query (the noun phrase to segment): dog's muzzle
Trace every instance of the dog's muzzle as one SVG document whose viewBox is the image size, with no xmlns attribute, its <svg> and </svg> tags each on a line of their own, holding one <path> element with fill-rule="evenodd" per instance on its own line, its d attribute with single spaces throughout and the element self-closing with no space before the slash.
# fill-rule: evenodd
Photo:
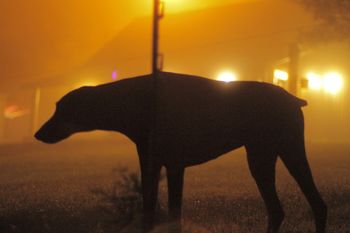
<svg viewBox="0 0 350 233">
<path fill-rule="evenodd" d="M 54 118 L 52 118 L 44 124 L 35 134 L 34 136 L 36 139 L 45 143 L 51 144 L 56 143 L 70 136 L 71 134 L 62 123 L 61 123 Z"/>
</svg>

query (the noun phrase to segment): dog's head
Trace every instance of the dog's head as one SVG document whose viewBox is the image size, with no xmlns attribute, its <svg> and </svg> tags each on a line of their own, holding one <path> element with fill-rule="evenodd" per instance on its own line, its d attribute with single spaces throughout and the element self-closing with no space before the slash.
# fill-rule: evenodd
<svg viewBox="0 0 350 233">
<path fill-rule="evenodd" d="M 66 94 L 61 100 L 57 102 L 55 111 L 52 117 L 39 129 L 35 135 L 35 138 L 43 142 L 52 144 L 60 141 L 67 138 L 73 134 L 79 132 L 94 130 L 87 125 L 86 119 L 90 108 L 88 98 L 89 92 L 91 92 L 90 87 L 83 87 Z"/>
</svg>

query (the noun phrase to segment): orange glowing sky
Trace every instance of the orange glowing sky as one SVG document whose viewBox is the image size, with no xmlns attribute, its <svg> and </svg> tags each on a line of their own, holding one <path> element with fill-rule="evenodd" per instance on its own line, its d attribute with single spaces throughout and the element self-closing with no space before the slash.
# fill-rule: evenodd
<svg viewBox="0 0 350 233">
<path fill-rule="evenodd" d="M 83 64 L 128 24 L 138 18 L 151 15 L 153 0 L 107 0 L 101 1 L 93 0 L 89 1 L 75 0 L 54 0 L 50 1 L 42 0 L 17 0 L 15 1 L 0 1 L 0 66 L 2 83 L 10 82 L 15 83 L 19 81 L 44 78 L 48 76 L 59 75 L 74 69 Z M 257 0 L 165 0 L 167 14 L 177 14 L 186 11 L 205 9 L 245 2 L 260 2 Z M 205 30 L 205 25 L 192 25 L 197 31 Z M 233 23 L 237 26 L 244 27 L 244 22 L 227 22 L 227 24 Z M 274 1 L 278 3 L 292 0 L 264 0 L 264 2 Z M 190 18 L 189 21 L 183 22 L 185 27 L 191 25 Z M 169 35 L 173 33 L 167 32 L 166 28 L 162 28 L 162 32 Z M 225 7 L 221 7 L 224 14 L 230 14 L 229 10 L 225 12 Z M 169 40 L 166 34 L 162 37 Z"/>
<path fill-rule="evenodd" d="M 93 0 L 89 1 L 75 0 L 54 0 L 50 1 L 44 0 L 16 0 L 14 1 L 0 1 L 0 69 L 2 73 L 2 82 L 6 82 L 5 78 L 18 80 L 50 75 L 66 70 L 72 69 L 86 60 L 94 53 L 109 39 L 135 18 L 151 14 L 153 0 L 107 0 L 101 1 Z M 174 13 L 196 9 L 200 9 L 239 2 L 241 0 L 166 0 L 166 13 Z"/>
</svg>

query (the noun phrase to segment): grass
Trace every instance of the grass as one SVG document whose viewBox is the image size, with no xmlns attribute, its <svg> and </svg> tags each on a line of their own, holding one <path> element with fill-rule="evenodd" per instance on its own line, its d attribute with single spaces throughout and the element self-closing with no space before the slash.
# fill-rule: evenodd
<svg viewBox="0 0 350 233">
<path fill-rule="evenodd" d="M 139 192 L 133 184 L 137 184 L 138 163 L 135 148 L 123 139 L 115 142 L 84 142 L 78 143 L 70 141 L 61 144 L 50 146 L 33 143 L 0 147 L 0 233 L 85 233 L 138 232 L 133 226 L 138 226 L 140 217 L 138 213 L 140 206 Z M 254 182 L 249 173 L 243 150 L 238 150 L 206 164 L 186 169 L 184 194 L 183 217 L 184 233 L 235 233 L 264 232 L 266 222 L 265 209 Z M 308 144 L 309 158 L 316 182 L 329 207 L 329 233 L 350 233 L 350 146 L 342 145 L 312 145 Z M 286 213 L 286 218 L 281 229 L 281 233 L 312 232 L 313 228 L 312 215 L 308 205 L 295 183 L 279 161 L 277 167 L 277 188 Z M 166 184 L 164 180 L 160 183 L 160 209 L 164 212 L 166 205 Z M 115 168 L 127 167 L 124 174 Z M 155 232 L 165 232 L 162 224 Z M 120 207 L 125 197 L 129 204 Z"/>
</svg>

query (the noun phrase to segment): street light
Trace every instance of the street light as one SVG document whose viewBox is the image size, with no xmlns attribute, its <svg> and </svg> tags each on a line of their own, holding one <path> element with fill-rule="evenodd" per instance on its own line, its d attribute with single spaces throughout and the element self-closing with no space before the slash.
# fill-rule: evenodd
<svg viewBox="0 0 350 233">
<path fill-rule="evenodd" d="M 343 79 L 342 75 L 336 72 L 329 72 L 331 73 L 326 73 L 324 76 L 324 90 L 329 93 L 333 94 L 337 94 L 343 87 Z"/>
<path fill-rule="evenodd" d="M 95 86 L 99 84 L 97 81 L 91 80 L 84 80 L 82 81 L 81 81 L 75 84 L 74 87 L 75 88 L 77 88 L 89 86 Z"/>
<path fill-rule="evenodd" d="M 218 81 L 229 82 L 236 81 L 237 79 L 237 75 L 234 73 L 230 71 L 224 71 L 220 73 L 217 78 Z"/>
<path fill-rule="evenodd" d="M 344 84 L 344 80 L 342 75 L 338 72 L 329 72 L 322 75 L 315 72 L 309 72 L 306 74 L 306 78 L 308 82 L 308 87 L 312 90 L 322 90 L 328 93 L 335 95 L 339 93 L 343 88 Z"/>
<path fill-rule="evenodd" d="M 288 72 L 281 70 L 277 69 L 275 70 L 274 71 L 274 77 L 275 81 L 281 80 L 283 81 L 287 81 L 289 77 L 289 76 Z"/>
</svg>

